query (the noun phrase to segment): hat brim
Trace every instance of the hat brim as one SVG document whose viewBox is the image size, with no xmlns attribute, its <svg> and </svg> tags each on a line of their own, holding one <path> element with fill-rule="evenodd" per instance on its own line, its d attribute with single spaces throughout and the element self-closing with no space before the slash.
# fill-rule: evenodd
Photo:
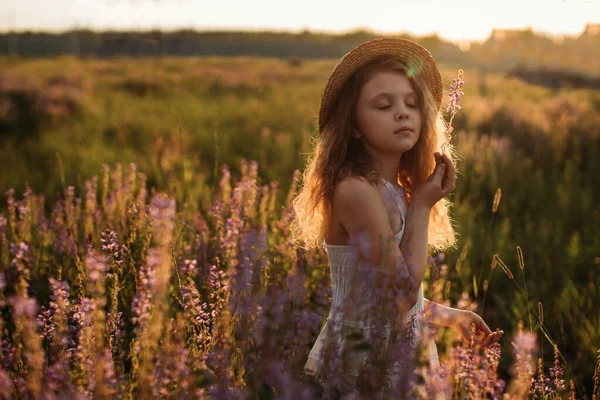
<svg viewBox="0 0 600 400">
<path fill-rule="evenodd" d="M 322 132 L 332 114 L 333 107 L 338 95 L 346 81 L 361 67 L 376 57 L 385 54 L 396 56 L 406 64 L 409 77 L 421 75 L 432 93 L 439 110 L 442 100 L 443 90 L 441 76 L 434 59 L 429 51 L 415 42 L 399 38 L 381 38 L 366 42 L 356 47 L 342 57 L 335 66 L 326 85 L 321 101 L 319 116 L 319 132 Z"/>
</svg>

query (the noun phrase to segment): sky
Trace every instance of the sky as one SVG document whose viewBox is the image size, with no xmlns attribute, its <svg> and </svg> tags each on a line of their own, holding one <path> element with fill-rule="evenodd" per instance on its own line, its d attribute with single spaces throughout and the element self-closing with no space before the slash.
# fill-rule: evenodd
<svg viewBox="0 0 600 400">
<path fill-rule="evenodd" d="M 600 24 L 600 0 L 360 0 L 209 0 L 0 0 L 0 31 L 38 30 L 59 31 L 75 28 L 88 28 L 96 30 L 115 29 L 131 29 L 135 30 L 192 28 L 198 30 L 247 30 L 300 31 L 305 29 L 321 32 L 342 32 L 362 28 L 382 34 L 409 33 L 415 35 L 437 34 L 450 41 L 484 41 L 494 29 L 524 29 L 530 26 L 534 31 L 551 35 L 579 35 L 588 23 Z"/>
</svg>

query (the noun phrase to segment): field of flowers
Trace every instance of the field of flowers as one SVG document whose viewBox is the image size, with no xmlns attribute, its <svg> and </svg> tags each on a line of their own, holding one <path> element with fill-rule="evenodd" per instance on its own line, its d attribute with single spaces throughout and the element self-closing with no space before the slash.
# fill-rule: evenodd
<svg viewBox="0 0 600 400">
<path fill-rule="evenodd" d="M 290 203 L 310 144 L 320 93 L 334 61 L 295 62 L 252 59 L 81 60 L 67 58 L 51 60 L 0 59 L 0 156 L 2 160 L 0 222 L 0 329 L 1 335 L 0 398 L 114 397 L 135 398 L 317 398 L 323 394 L 335 398 L 335 391 L 324 392 L 300 371 L 329 309 L 330 285 L 325 253 L 296 248 L 289 238 Z M 416 375 L 406 390 L 426 398 L 443 389 L 453 398 L 600 398 L 600 236 L 600 184 L 600 94 L 588 91 L 553 92 L 494 75 L 478 80 L 476 71 L 466 71 L 463 108 L 454 121 L 457 149 L 462 156 L 452 212 L 460 235 L 458 249 L 432 257 L 424 295 L 429 299 L 480 313 L 493 330 L 497 327 L 507 332 L 500 344 L 483 351 L 461 341 L 443 328 L 434 332 L 444 368 L 424 386 Z M 442 68 L 444 79 L 456 71 Z"/>
</svg>

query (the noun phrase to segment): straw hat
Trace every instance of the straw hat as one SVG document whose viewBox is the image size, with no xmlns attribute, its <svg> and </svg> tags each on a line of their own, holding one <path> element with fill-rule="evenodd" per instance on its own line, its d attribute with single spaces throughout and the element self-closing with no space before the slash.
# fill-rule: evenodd
<svg viewBox="0 0 600 400">
<path fill-rule="evenodd" d="M 321 101 L 319 116 L 319 132 L 322 132 L 332 113 L 338 95 L 346 81 L 361 67 L 377 56 L 384 54 L 394 55 L 401 59 L 407 66 L 409 76 L 421 75 L 430 89 L 439 109 L 441 105 L 443 90 L 441 77 L 435 61 L 428 50 L 416 43 L 405 39 L 395 38 L 381 38 L 366 42 L 356 47 L 342 57 L 335 66 L 326 85 Z"/>
</svg>

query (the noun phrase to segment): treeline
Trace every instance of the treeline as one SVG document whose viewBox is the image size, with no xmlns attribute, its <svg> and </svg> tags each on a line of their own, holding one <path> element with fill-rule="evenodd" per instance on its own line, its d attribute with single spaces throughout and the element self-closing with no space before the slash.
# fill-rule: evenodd
<svg viewBox="0 0 600 400">
<path fill-rule="evenodd" d="M 28 32 L 0 35 L 0 53 L 13 54 L 24 56 L 49 56 L 63 54 L 72 54 L 103 57 L 124 55 L 133 56 L 253 56 L 284 58 L 296 57 L 310 59 L 319 58 L 334 58 L 339 57 L 359 43 L 378 37 L 373 33 L 362 31 L 341 35 L 330 35 L 308 32 L 298 34 L 285 32 L 200 32 L 185 30 L 173 32 L 150 31 L 146 32 L 96 32 L 84 30 L 77 30 L 57 34 Z M 437 55 L 448 61 L 464 59 L 465 55 L 454 45 L 435 37 L 413 38 L 405 35 L 403 36 L 420 42 Z"/>
<path fill-rule="evenodd" d="M 86 57 L 103 57 L 126 56 L 136 57 L 169 56 L 246 56 L 313 59 L 318 58 L 339 58 L 357 44 L 381 36 L 369 31 L 359 30 L 340 35 L 325 34 L 306 30 L 300 33 L 282 32 L 247 32 L 239 31 L 219 32 L 183 30 L 170 32 L 155 31 L 137 32 L 116 31 L 98 32 L 87 30 L 74 30 L 60 33 L 29 32 L 7 33 L 0 35 L 0 54 L 16 55 L 26 57 L 43 57 L 70 54 Z M 588 28 L 582 35 L 557 41 L 529 30 L 517 31 L 496 30 L 484 43 L 473 43 L 460 47 L 435 35 L 420 37 L 414 37 L 404 34 L 392 35 L 414 40 L 425 46 L 439 62 L 449 65 L 458 65 L 465 68 L 480 67 L 489 71 L 507 71 L 519 66 L 533 69 L 546 68 L 593 77 L 600 77 L 600 35 Z"/>
</svg>

